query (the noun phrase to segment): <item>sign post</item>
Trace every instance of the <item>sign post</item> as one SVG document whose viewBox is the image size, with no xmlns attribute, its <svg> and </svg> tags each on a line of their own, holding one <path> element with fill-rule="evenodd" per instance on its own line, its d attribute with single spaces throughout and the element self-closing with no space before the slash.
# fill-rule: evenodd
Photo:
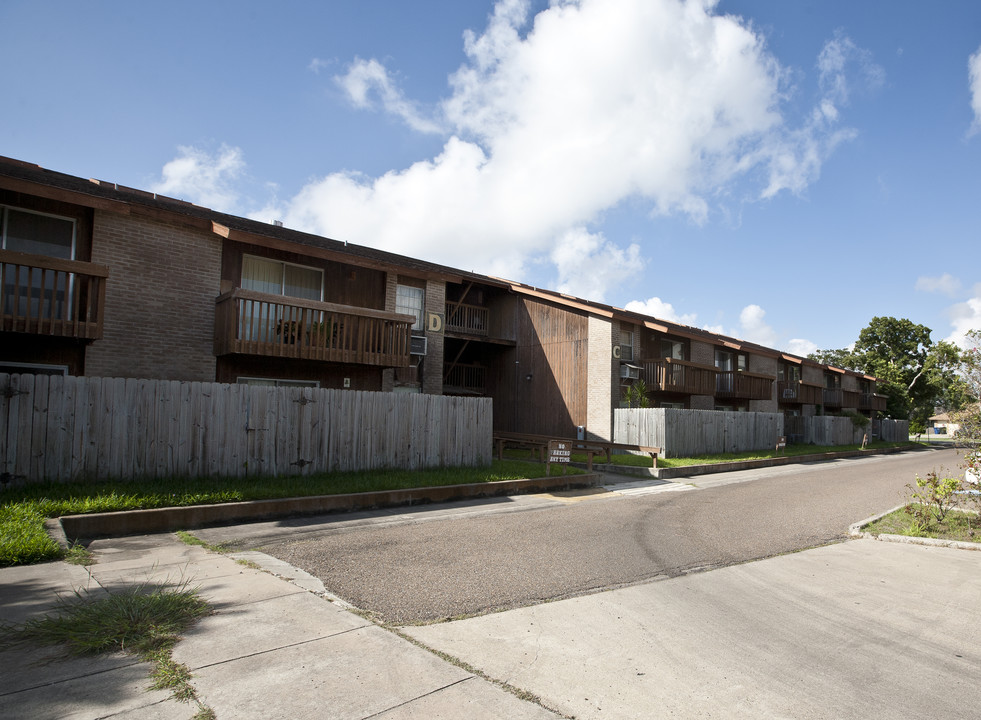
<svg viewBox="0 0 981 720">
<path fill-rule="evenodd" d="M 550 440 L 548 444 L 548 457 L 546 465 L 546 476 L 550 475 L 551 464 L 554 462 L 559 463 L 569 463 L 571 458 L 571 450 L 568 443 L 555 440 Z M 565 465 L 563 465 L 563 476 L 565 473 Z"/>
<path fill-rule="evenodd" d="M 779 455 L 780 451 L 786 447 L 786 436 L 778 436 L 775 452 Z"/>
</svg>

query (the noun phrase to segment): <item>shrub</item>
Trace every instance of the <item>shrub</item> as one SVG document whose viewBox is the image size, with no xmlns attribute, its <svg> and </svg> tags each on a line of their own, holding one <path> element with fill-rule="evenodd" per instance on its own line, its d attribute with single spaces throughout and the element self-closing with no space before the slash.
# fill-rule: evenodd
<svg viewBox="0 0 981 720">
<path fill-rule="evenodd" d="M 938 523 L 942 523 L 951 509 L 957 504 L 957 492 L 961 487 L 961 479 L 954 477 L 945 477 L 934 470 L 927 474 L 926 478 L 915 477 L 915 486 L 907 484 L 910 494 L 910 500 L 904 510 L 921 524 L 929 523 L 931 517 Z"/>
</svg>

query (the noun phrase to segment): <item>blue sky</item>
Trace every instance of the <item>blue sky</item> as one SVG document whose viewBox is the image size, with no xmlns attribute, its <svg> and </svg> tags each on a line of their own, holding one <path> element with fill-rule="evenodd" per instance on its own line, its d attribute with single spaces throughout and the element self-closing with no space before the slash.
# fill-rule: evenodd
<svg viewBox="0 0 981 720">
<path fill-rule="evenodd" d="M 388 0 L 310 3 L 207 2 L 6 2 L 0 5 L 5 96 L 0 153 L 51 169 L 156 191 L 225 211 L 561 291 L 797 352 L 847 346 L 874 315 L 905 317 L 932 328 L 934 339 L 954 338 L 981 324 L 981 3 L 971 0 L 938 2 L 725 0 L 682 4 L 673 0 L 593 0 L 545 2 L 454 0 L 410 3 Z"/>
</svg>

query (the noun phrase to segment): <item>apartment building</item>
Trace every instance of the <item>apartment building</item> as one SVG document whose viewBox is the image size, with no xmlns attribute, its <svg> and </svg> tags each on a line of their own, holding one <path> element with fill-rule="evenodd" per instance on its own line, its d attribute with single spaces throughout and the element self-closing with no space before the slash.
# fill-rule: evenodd
<svg viewBox="0 0 981 720">
<path fill-rule="evenodd" d="M 140 190 L 54 172 L 22 161 L 0 158 L 0 372 L 24 372 L 260 384 L 303 384 L 359 390 L 487 396 L 493 398 L 496 429 L 564 435 L 610 436 L 612 409 L 620 405 L 625 387 L 643 378 L 652 406 L 766 411 L 802 415 L 853 409 L 869 414 L 885 410 L 885 399 L 875 394 L 875 379 L 695 328 L 670 323 L 587 300 L 230 215 Z"/>
</svg>

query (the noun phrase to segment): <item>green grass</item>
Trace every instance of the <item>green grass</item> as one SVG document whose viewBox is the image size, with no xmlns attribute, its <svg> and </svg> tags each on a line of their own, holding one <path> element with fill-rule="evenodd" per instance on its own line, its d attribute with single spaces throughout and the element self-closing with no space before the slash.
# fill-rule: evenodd
<svg viewBox="0 0 981 720">
<path fill-rule="evenodd" d="M 841 446 L 790 445 L 778 453 L 774 450 L 701 455 L 693 457 L 657 458 L 657 468 L 671 468 L 749 460 L 757 460 L 856 450 L 862 449 L 860 444 Z M 651 468 L 651 459 L 649 455 L 613 454 L 611 464 L 618 465 Z M 894 443 L 874 441 L 866 445 L 869 449 L 897 447 L 913 445 L 916 443 Z M 510 449 L 504 451 L 505 457 L 515 459 L 532 457 L 528 450 Z M 571 461 L 586 464 L 588 455 L 583 453 L 571 455 Z M 605 456 L 594 455 L 594 463 L 605 462 Z"/>
<path fill-rule="evenodd" d="M 948 513 L 942 523 L 938 523 L 932 517 L 928 523 L 921 523 L 907 512 L 905 508 L 901 508 L 864 527 L 864 531 L 874 534 L 889 534 L 970 542 L 981 542 L 981 520 L 977 514 L 953 510 Z"/>
<path fill-rule="evenodd" d="M 542 465 L 514 460 L 503 460 L 482 468 L 438 468 L 422 470 L 389 470 L 281 477 L 212 478 L 169 478 L 134 481 L 114 481 L 36 484 L 4 490 L 0 498 L 0 567 L 61 559 L 63 552 L 44 530 L 44 518 L 66 515 L 320 495 L 340 494 L 517 479 L 544 476 Z M 583 472 L 570 467 L 569 474 Z"/>
<path fill-rule="evenodd" d="M 778 453 L 774 450 L 716 454 L 694 457 L 664 458 L 658 458 L 658 467 L 670 468 L 748 460 L 770 459 L 780 457 L 797 457 L 806 455 L 848 451 L 862 449 L 860 444 L 840 446 L 789 445 Z M 867 445 L 867 449 L 887 448 L 907 446 L 912 443 L 891 443 L 874 441 Z"/>
<path fill-rule="evenodd" d="M 99 595 L 78 591 L 72 596 L 59 598 L 54 612 L 29 620 L 21 626 L 0 624 L 0 650 L 22 647 L 61 645 L 69 656 L 95 655 L 120 651 L 134 655 L 153 665 L 151 689 L 168 689 L 174 698 L 184 702 L 197 701 L 189 667 L 173 661 L 171 651 L 183 632 L 201 618 L 211 613 L 211 607 L 186 583 L 171 587 L 162 587 L 143 584 Z M 210 709 L 199 702 L 198 717 L 209 717 Z"/>
</svg>

